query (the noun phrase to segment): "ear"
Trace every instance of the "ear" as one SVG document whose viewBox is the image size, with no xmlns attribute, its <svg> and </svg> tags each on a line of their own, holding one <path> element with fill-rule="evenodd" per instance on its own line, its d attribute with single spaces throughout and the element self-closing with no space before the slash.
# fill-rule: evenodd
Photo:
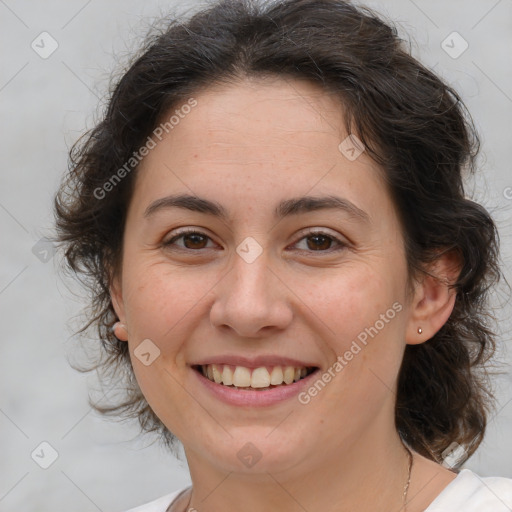
<svg viewBox="0 0 512 512">
<path fill-rule="evenodd" d="M 425 275 L 415 287 L 414 297 L 411 303 L 411 312 L 406 331 L 406 343 L 412 345 L 422 343 L 432 338 L 448 320 L 454 308 L 456 297 L 456 289 L 449 288 L 449 284 L 454 285 L 462 268 L 458 254 L 454 249 L 443 254 L 427 269 L 431 275 Z M 417 332 L 420 327 L 421 333 Z"/>
<path fill-rule="evenodd" d="M 117 338 L 123 341 L 127 341 L 126 328 L 126 320 L 124 304 L 121 285 L 121 280 L 119 276 L 115 275 L 111 282 L 109 289 L 113 307 L 118 318 L 122 328 L 118 328 L 115 333 Z"/>
</svg>

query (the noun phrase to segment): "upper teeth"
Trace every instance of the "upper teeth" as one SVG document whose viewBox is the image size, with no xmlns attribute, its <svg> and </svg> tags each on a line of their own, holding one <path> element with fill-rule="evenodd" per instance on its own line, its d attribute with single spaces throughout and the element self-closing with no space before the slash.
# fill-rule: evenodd
<svg viewBox="0 0 512 512">
<path fill-rule="evenodd" d="M 266 367 L 261 367 L 253 369 L 241 366 L 237 366 L 210 364 L 201 366 L 202 373 L 210 380 L 223 385 L 233 385 L 237 387 L 241 387 L 264 388 L 273 385 L 290 384 L 307 375 L 307 368 L 303 367 L 283 366 L 274 366 L 270 372 Z"/>
</svg>

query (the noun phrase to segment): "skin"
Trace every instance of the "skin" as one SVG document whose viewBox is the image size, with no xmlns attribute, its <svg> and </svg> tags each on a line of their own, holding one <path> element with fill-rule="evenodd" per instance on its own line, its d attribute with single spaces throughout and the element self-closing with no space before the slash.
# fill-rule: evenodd
<svg viewBox="0 0 512 512">
<path fill-rule="evenodd" d="M 320 510 L 327 512 L 401 510 L 403 489 L 408 477 L 408 457 L 394 426 L 395 388 L 405 345 L 425 342 L 441 328 L 452 312 L 456 295 L 446 287 L 459 270 L 448 254 L 438 260 L 434 270 L 441 279 L 417 278 L 412 295 L 407 295 L 407 272 L 402 231 L 394 205 L 382 179 L 382 171 L 364 152 L 352 162 L 337 147 L 347 136 L 342 123 L 342 107 L 336 98 L 306 81 L 257 78 L 205 90 L 195 96 L 198 104 L 147 155 L 138 170 L 134 194 L 129 206 L 124 239 L 122 268 L 112 281 L 111 294 L 120 322 L 126 326 L 115 334 L 128 341 L 136 378 L 151 408 L 184 445 L 193 484 L 193 493 L 186 493 L 172 510 L 186 510 L 188 503 L 200 512 L 279 510 L 285 512 Z M 366 327 L 372 326 L 397 301 L 403 308 L 306 406 L 293 399 L 264 408 L 238 407 L 214 400 L 199 383 L 189 364 L 206 356 L 221 354 L 288 356 L 315 363 L 323 370 L 328 369 Z M 423 511 L 457 475 L 415 453 L 407 512 Z M 365 223 L 341 211 L 326 209 L 287 217 L 277 222 L 272 213 L 281 200 L 306 196 L 336 195 L 348 199 L 369 216 Z M 162 209 L 146 219 L 144 212 L 154 200 L 176 193 L 186 193 L 219 202 L 231 215 L 226 223 L 211 215 L 176 208 Z M 237 246 L 249 235 L 261 245 L 263 253 L 250 265 L 236 253 Z M 132 353 L 144 339 L 149 339 L 160 349 L 160 356 L 146 367 Z M 261 452 L 261 459 L 251 468 L 243 466 L 236 453 L 249 441 Z M 199 241 L 181 237 L 171 246 L 162 246 L 182 227 L 193 227 L 207 236 Z M 307 232 L 320 230 L 346 244 L 312 239 Z"/>
</svg>

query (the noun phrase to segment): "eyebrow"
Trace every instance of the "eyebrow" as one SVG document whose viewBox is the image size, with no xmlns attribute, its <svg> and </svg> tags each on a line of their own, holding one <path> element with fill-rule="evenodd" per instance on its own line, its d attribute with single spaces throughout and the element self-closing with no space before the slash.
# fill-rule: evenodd
<svg viewBox="0 0 512 512">
<path fill-rule="evenodd" d="M 322 197 L 306 196 L 284 200 L 276 208 L 274 214 L 277 219 L 281 219 L 288 216 L 297 215 L 319 210 L 332 209 L 343 211 L 354 219 L 368 223 L 370 219 L 369 215 L 347 199 L 331 195 Z M 162 210 L 173 208 L 179 208 L 195 212 L 208 214 L 227 222 L 230 217 L 227 210 L 220 204 L 216 202 L 195 196 L 186 194 L 180 194 L 178 195 L 170 195 L 156 200 L 147 207 L 144 213 L 144 217 L 147 218 Z"/>
</svg>

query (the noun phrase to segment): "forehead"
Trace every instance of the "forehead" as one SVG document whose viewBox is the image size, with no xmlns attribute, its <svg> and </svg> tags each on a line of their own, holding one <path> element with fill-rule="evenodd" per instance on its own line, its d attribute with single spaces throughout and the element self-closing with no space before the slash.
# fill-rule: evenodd
<svg viewBox="0 0 512 512">
<path fill-rule="evenodd" d="M 383 186 L 382 171 L 364 151 L 356 160 L 348 159 L 339 146 L 349 135 L 344 128 L 342 104 L 338 98 L 310 82 L 275 78 L 252 78 L 237 83 L 208 88 L 194 95 L 195 107 L 180 109 L 190 101 L 186 98 L 163 116 L 163 122 L 174 116 L 173 125 L 144 159 L 138 171 L 136 195 L 154 196 L 166 192 L 185 192 L 206 197 L 215 191 L 216 199 L 230 201 L 235 197 L 246 201 L 283 199 L 283 191 L 292 196 L 340 193 L 357 204 L 357 197 L 364 194 L 366 203 L 382 202 Z"/>
<path fill-rule="evenodd" d="M 195 98 L 198 104 L 187 117 L 194 120 L 188 123 L 183 122 L 179 130 L 173 130 L 176 143 L 186 138 L 191 147 L 211 148 L 216 150 L 216 156 L 223 150 L 215 145 L 222 145 L 226 151 L 243 157 L 243 148 L 258 146 L 263 158 L 272 147 L 283 149 L 289 146 L 290 152 L 315 150 L 320 153 L 324 146 L 337 143 L 344 132 L 342 124 L 342 105 L 336 97 L 308 81 L 277 78 L 251 78 L 229 85 L 215 86 L 202 91 Z"/>
</svg>

